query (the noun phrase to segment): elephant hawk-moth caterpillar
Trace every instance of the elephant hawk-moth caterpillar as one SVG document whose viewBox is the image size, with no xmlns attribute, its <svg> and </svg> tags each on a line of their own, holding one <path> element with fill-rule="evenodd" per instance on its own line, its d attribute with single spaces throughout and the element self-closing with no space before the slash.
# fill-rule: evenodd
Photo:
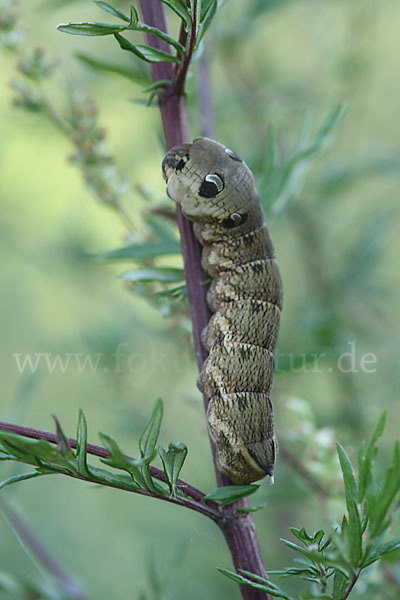
<svg viewBox="0 0 400 600">
<path fill-rule="evenodd" d="M 276 452 L 273 411 L 270 396 L 274 373 L 274 356 L 282 304 L 282 284 L 274 253 L 274 248 L 265 224 L 252 173 L 237 154 L 216 141 L 206 138 L 197 138 L 192 143 L 172 148 L 164 158 L 162 167 L 169 197 L 181 206 L 184 216 L 194 222 L 194 232 L 203 247 L 202 266 L 213 279 L 206 298 L 213 315 L 202 333 L 202 342 L 209 353 L 198 379 L 198 387 L 209 400 L 207 415 L 209 430 L 217 450 L 217 467 L 236 484 L 246 484 L 273 474 Z"/>
</svg>

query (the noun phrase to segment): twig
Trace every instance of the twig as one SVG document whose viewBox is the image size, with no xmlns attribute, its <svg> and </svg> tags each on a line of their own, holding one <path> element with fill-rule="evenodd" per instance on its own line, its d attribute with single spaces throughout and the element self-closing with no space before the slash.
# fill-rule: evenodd
<svg viewBox="0 0 400 600">
<path fill-rule="evenodd" d="M 313 475 L 296 457 L 293 453 L 289 450 L 284 442 L 280 440 L 279 445 L 279 453 L 287 463 L 287 464 L 293 468 L 295 472 L 303 478 L 314 490 L 316 492 L 323 497 L 328 497 L 328 492 L 325 488 Z"/>
<path fill-rule="evenodd" d="M 0 497 L 0 509 L 4 518 L 21 542 L 44 567 L 52 574 L 69 598 L 77 600 L 88 600 L 88 596 L 84 592 L 79 585 L 54 558 L 23 519 Z"/>
<path fill-rule="evenodd" d="M 135 490 L 135 493 L 164 500 L 173 503 L 181 505 L 201 513 L 215 521 L 229 517 L 230 515 L 218 510 L 218 506 L 215 502 L 209 501 L 201 502 L 205 494 L 196 488 L 184 481 L 180 479 L 177 482 L 177 488 L 188 497 L 188 499 L 177 496 L 164 496 L 156 494 L 145 489 L 141 489 Z M 5 422 L 0 422 L 0 430 L 6 431 L 37 440 L 42 439 L 54 444 L 59 443 L 55 434 L 41 430 Z M 87 446 L 87 453 L 102 458 L 110 458 L 110 453 L 105 448 L 88 443 Z M 163 482 L 166 482 L 166 477 L 164 472 L 156 467 L 149 465 L 151 476 Z M 70 447 L 76 449 L 77 447 L 77 440 L 73 438 L 67 438 Z M 126 456 L 131 461 L 135 461 L 132 457 Z M 116 487 L 111 484 L 107 484 L 111 487 Z M 107 485 L 103 481 L 101 485 Z"/>
</svg>

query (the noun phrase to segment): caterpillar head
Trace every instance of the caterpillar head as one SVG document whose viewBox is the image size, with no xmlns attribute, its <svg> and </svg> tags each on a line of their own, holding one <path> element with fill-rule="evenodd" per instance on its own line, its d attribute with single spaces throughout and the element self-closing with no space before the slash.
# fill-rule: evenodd
<svg viewBox="0 0 400 600">
<path fill-rule="evenodd" d="M 162 166 L 164 178 L 167 182 L 167 193 L 170 198 L 181 205 L 184 216 L 202 225 L 211 224 L 224 231 L 241 234 L 248 230 L 255 217 L 260 218 L 260 209 L 253 176 L 250 170 L 237 154 L 216 141 L 206 138 L 196 138 L 193 143 L 172 148 L 164 158 Z"/>
</svg>

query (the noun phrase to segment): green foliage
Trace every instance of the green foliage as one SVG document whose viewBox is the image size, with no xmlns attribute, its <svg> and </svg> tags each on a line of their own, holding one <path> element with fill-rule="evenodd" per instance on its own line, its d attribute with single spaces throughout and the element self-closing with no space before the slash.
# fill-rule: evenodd
<svg viewBox="0 0 400 600">
<path fill-rule="evenodd" d="M 237 502 L 254 493 L 258 490 L 260 486 L 256 484 L 249 484 L 247 485 L 241 485 L 221 486 L 210 492 L 203 497 L 203 501 L 212 500 L 218 502 L 220 507 L 224 507 Z"/>
<path fill-rule="evenodd" d="M 356 584 L 361 574 L 367 567 L 400 549 L 400 538 L 396 538 L 384 543 L 397 508 L 393 506 L 395 498 L 400 492 L 400 464 L 399 443 L 394 446 L 392 464 L 387 471 L 381 485 L 376 482 L 373 471 L 373 464 L 378 450 L 377 443 L 383 432 L 385 421 L 385 413 L 380 419 L 368 445 L 364 441 L 360 447 L 358 462 L 358 477 L 356 477 L 350 459 L 341 445 L 337 443 L 337 450 L 343 478 L 347 516 L 343 517 L 341 525 L 337 525 L 327 537 L 322 529 L 310 536 L 305 529 L 289 528 L 300 544 L 287 540 L 282 540 L 284 544 L 299 555 L 295 561 L 295 565 L 279 571 L 271 571 L 269 575 L 279 575 L 283 577 L 295 577 L 311 583 L 310 587 L 301 591 L 296 597 L 300 600 L 323 598 L 327 600 L 346 600 Z M 246 584 L 269 593 L 274 597 L 294 600 L 286 592 L 265 578 L 243 571 L 239 574 L 223 569 L 218 570 L 238 583 Z"/>
<path fill-rule="evenodd" d="M 288 158 L 281 160 L 280 154 L 275 135 L 274 130 L 270 128 L 262 178 L 259 185 L 260 200 L 266 212 L 280 213 L 286 209 L 289 203 L 299 195 L 303 187 L 305 178 L 309 171 L 315 158 L 320 155 L 322 151 L 326 149 L 333 140 L 344 112 L 344 105 L 337 105 L 329 114 L 312 140 L 311 131 L 312 122 L 309 115 L 305 116 L 297 145 L 293 153 Z"/>
<path fill-rule="evenodd" d="M 177 442 L 175 443 L 170 443 L 167 452 L 160 444 L 158 451 L 162 461 L 165 474 L 166 474 L 168 486 L 172 495 L 176 496 L 177 483 L 181 469 L 182 469 L 188 451 L 186 445 L 181 442 Z"/>
<path fill-rule="evenodd" d="M 104 433 L 99 435 L 110 454 L 109 458 L 102 459 L 103 463 L 117 470 L 126 472 L 130 475 L 122 474 L 96 467 L 87 462 L 87 424 L 83 411 L 80 411 L 77 430 L 77 447 L 75 453 L 70 447 L 69 442 L 57 421 L 57 447 L 45 440 L 32 440 L 12 433 L 0 432 L 0 460 L 13 460 L 36 466 L 36 471 L 12 477 L 2 482 L 0 488 L 21 481 L 34 477 L 51 474 L 62 474 L 92 482 L 131 491 L 147 490 L 162 496 L 168 493 L 165 487 L 155 482 L 149 470 L 149 466 L 157 451 L 156 447 L 162 418 L 162 401 L 158 400 L 151 416 L 143 432 L 139 442 L 140 459 L 130 459 L 123 453 L 114 439 Z"/>
</svg>

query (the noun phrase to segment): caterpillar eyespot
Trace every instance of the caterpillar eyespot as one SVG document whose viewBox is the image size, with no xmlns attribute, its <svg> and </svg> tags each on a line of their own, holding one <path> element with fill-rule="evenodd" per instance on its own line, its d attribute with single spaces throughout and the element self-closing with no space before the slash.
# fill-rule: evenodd
<svg viewBox="0 0 400 600">
<path fill-rule="evenodd" d="M 243 162 L 242 160 L 237 153 L 233 151 L 228 148 L 225 148 L 224 150 L 228 156 L 234 160 L 239 162 Z"/>
<path fill-rule="evenodd" d="M 242 214 L 238 213 L 235 212 L 230 215 L 228 219 L 225 219 L 222 223 L 223 227 L 227 229 L 231 229 L 239 226 L 244 223 L 247 219 L 247 213 Z"/>
<path fill-rule="evenodd" d="M 218 174 L 214 173 L 209 173 L 204 179 L 199 189 L 199 194 L 201 197 L 210 198 L 214 197 L 224 189 L 224 182 L 222 178 Z"/>
<path fill-rule="evenodd" d="M 213 279 L 206 298 L 213 315 L 202 333 L 202 342 L 209 353 L 198 379 L 198 387 L 209 400 L 207 415 L 210 434 L 216 446 L 218 468 L 236 484 L 246 484 L 269 475 L 272 479 L 277 446 L 274 430 L 274 418 L 270 394 L 274 373 L 274 352 L 277 339 L 282 301 L 282 285 L 272 242 L 265 224 L 252 173 L 237 154 L 217 142 L 207 138 L 197 138 L 194 142 L 170 150 L 163 161 L 163 174 L 167 182 L 167 195 L 181 206 L 184 215 L 193 221 L 195 234 L 203 246 L 202 265 Z"/>
</svg>

